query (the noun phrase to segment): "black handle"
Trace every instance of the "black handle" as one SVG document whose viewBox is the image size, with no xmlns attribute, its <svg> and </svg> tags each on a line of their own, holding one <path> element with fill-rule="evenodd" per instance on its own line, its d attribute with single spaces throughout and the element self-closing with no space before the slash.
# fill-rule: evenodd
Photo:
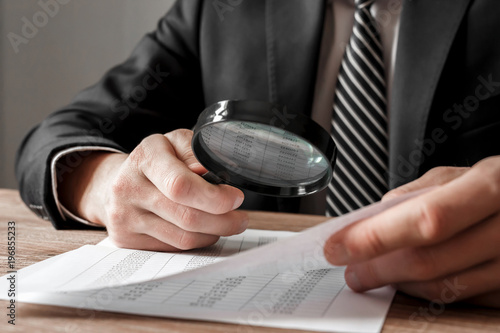
<svg viewBox="0 0 500 333">
<path fill-rule="evenodd" d="M 209 171 L 209 172 L 206 173 L 202 175 L 202 178 L 206 180 L 208 182 L 216 185 L 220 184 L 224 184 L 226 182 L 221 178 L 219 177 L 215 174 Z"/>
</svg>

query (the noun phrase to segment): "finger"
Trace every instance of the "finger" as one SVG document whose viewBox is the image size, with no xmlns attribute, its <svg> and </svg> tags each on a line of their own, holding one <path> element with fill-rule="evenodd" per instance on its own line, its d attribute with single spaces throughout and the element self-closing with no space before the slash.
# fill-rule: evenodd
<svg viewBox="0 0 500 333">
<path fill-rule="evenodd" d="M 429 187 L 434 186 L 446 184 L 452 180 L 461 176 L 466 172 L 471 169 L 468 167 L 436 167 L 427 172 L 421 177 L 411 182 L 396 188 L 388 192 L 382 197 L 382 201 L 386 201 L 392 199 L 401 195 Z"/>
<path fill-rule="evenodd" d="M 482 306 L 500 308 L 500 290 L 493 292 L 489 292 L 483 295 L 478 296 L 467 299 L 467 303 L 474 304 L 480 306 Z"/>
<path fill-rule="evenodd" d="M 214 214 L 222 214 L 235 209 L 240 206 L 243 201 L 244 196 L 242 191 L 233 187 L 225 185 L 214 185 L 207 182 L 201 177 L 191 171 L 184 162 L 178 159 L 175 149 L 167 138 L 162 135 L 152 135 L 147 138 L 134 150 L 130 156 L 132 164 L 143 174 L 168 198 L 174 202 L 182 205 L 191 207 Z"/>
<path fill-rule="evenodd" d="M 152 213 L 146 212 L 136 219 L 136 223 L 134 223 L 132 231 L 136 233 L 135 238 L 137 234 L 144 234 L 152 237 L 172 247 L 170 251 L 186 250 L 208 246 L 214 244 L 219 238 L 219 236 L 209 235 L 201 233 L 186 231 L 171 223 L 164 220 Z"/>
<path fill-rule="evenodd" d="M 241 233 L 247 228 L 249 220 L 247 213 L 242 211 L 231 211 L 227 213 L 215 215 L 190 207 L 175 203 L 166 197 L 155 187 L 150 183 L 151 186 L 141 186 L 141 196 L 135 196 L 128 202 L 143 210 L 148 211 L 173 224 L 186 231 L 202 233 L 219 236 L 228 236 Z"/>
<path fill-rule="evenodd" d="M 483 264 L 457 274 L 451 275 L 445 277 L 423 282 L 413 282 L 399 283 L 395 285 L 397 289 L 402 291 L 410 295 L 422 298 L 436 302 L 449 303 L 463 300 L 487 293 L 493 290 L 500 290 L 500 279 L 497 278 L 500 276 L 500 260 L 495 260 Z"/>
<path fill-rule="evenodd" d="M 154 215 L 148 212 L 140 210 L 140 207 L 136 207 L 131 203 L 127 203 L 127 209 L 121 209 L 112 214 L 114 216 L 107 225 L 107 230 L 110 240 L 117 246 L 121 248 L 125 248 L 142 250 L 161 251 L 178 251 L 177 248 L 167 243 L 145 234 L 145 230 L 140 228 L 148 228 L 146 221 L 152 218 L 155 218 Z"/>
<path fill-rule="evenodd" d="M 165 137 L 168 138 L 172 145 L 179 160 L 185 163 L 189 169 L 198 174 L 201 175 L 209 171 L 197 160 L 192 150 L 191 145 L 193 134 L 192 130 L 183 129 L 179 129 L 165 134 Z"/>
<path fill-rule="evenodd" d="M 155 238 L 145 234 L 138 234 L 132 235 L 128 237 L 123 238 L 119 238 L 110 234 L 109 237 L 113 244 L 121 248 L 141 250 L 149 251 L 170 252 L 175 252 L 180 250 Z"/>
<path fill-rule="evenodd" d="M 457 233 L 486 218 L 496 212 L 500 196 L 500 174 L 492 165 L 479 168 L 473 168 L 463 176 L 422 195 L 402 203 L 377 215 L 350 226 L 332 235 L 325 244 L 325 256 L 332 264 L 339 265 L 350 264 L 367 260 L 401 248 L 431 245 L 448 239 Z"/>
<path fill-rule="evenodd" d="M 247 228 L 249 220 L 247 212 L 239 211 L 231 211 L 227 213 L 217 215 L 208 213 L 197 209 L 172 202 L 161 193 L 155 189 L 155 191 L 144 197 L 138 198 L 141 203 L 135 203 L 144 209 L 155 214 L 164 220 L 174 224 L 180 228 L 187 231 L 219 236 L 228 236 L 241 233 Z"/>
<path fill-rule="evenodd" d="M 499 256 L 497 245 L 500 241 L 500 235 L 498 231 L 500 223 L 500 219 L 497 214 L 495 217 L 465 231 L 448 241 L 437 245 L 426 247 L 401 249 L 365 262 L 348 266 L 346 270 L 346 282 L 357 291 L 363 291 L 402 281 L 426 281 L 453 274 L 467 269 L 492 260 Z"/>
</svg>

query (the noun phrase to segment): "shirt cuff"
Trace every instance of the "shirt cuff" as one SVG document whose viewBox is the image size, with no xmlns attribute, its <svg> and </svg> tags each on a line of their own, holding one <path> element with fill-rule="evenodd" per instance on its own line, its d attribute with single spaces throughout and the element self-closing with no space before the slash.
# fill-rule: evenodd
<svg viewBox="0 0 500 333">
<path fill-rule="evenodd" d="M 112 148 L 107 147 L 89 146 L 80 146 L 66 149 L 61 151 L 52 159 L 51 164 L 52 190 L 55 203 L 58 210 L 63 220 L 70 218 L 84 224 L 91 226 L 102 227 L 101 225 L 88 221 L 77 216 L 68 210 L 65 206 L 61 204 L 58 197 L 57 186 L 57 170 L 56 166 L 58 161 L 65 156 L 76 152 L 89 151 L 104 151 L 116 153 L 123 153 L 122 151 Z"/>
</svg>

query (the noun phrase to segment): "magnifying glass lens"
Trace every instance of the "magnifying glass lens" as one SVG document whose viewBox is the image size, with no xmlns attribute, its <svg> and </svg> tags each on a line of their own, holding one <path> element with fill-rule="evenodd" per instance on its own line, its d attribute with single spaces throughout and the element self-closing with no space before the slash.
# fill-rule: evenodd
<svg viewBox="0 0 500 333">
<path fill-rule="evenodd" d="M 269 186 L 285 187 L 290 186 L 305 186 L 316 183 L 320 179 L 325 178 L 325 174 L 331 172 L 330 163 L 321 152 L 308 142 L 293 133 L 276 127 L 263 124 L 243 121 L 228 121 L 224 122 L 217 122 L 201 128 L 202 145 L 206 146 L 206 153 L 210 155 L 212 159 L 232 172 L 253 182 Z"/>
<path fill-rule="evenodd" d="M 218 102 L 208 107 L 199 115 L 197 123 L 193 129 L 192 150 L 198 160 L 209 172 L 203 175 L 204 179 L 216 184 L 225 183 L 263 195 L 283 197 L 296 197 L 312 194 L 325 188 L 331 182 L 336 155 L 336 147 L 329 133 L 310 118 L 290 111 L 287 107 L 263 101 L 235 101 L 228 100 Z"/>
</svg>

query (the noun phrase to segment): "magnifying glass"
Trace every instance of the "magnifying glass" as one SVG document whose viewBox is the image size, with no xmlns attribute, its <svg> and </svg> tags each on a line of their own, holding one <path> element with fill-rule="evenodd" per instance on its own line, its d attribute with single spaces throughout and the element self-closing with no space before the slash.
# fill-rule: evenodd
<svg viewBox="0 0 500 333">
<path fill-rule="evenodd" d="M 226 183 L 233 186 L 265 195 L 284 197 L 295 197 L 308 195 L 324 189 L 331 182 L 337 149 L 329 133 L 318 124 L 304 115 L 293 113 L 283 106 L 267 102 L 243 100 L 235 101 L 228 100 L 216 103 L 205 109 L 199 116 L 192 141 L 192 149 L 199 162 L 210 172 L 202 176 L 212 183 Z"/>
</svg>

